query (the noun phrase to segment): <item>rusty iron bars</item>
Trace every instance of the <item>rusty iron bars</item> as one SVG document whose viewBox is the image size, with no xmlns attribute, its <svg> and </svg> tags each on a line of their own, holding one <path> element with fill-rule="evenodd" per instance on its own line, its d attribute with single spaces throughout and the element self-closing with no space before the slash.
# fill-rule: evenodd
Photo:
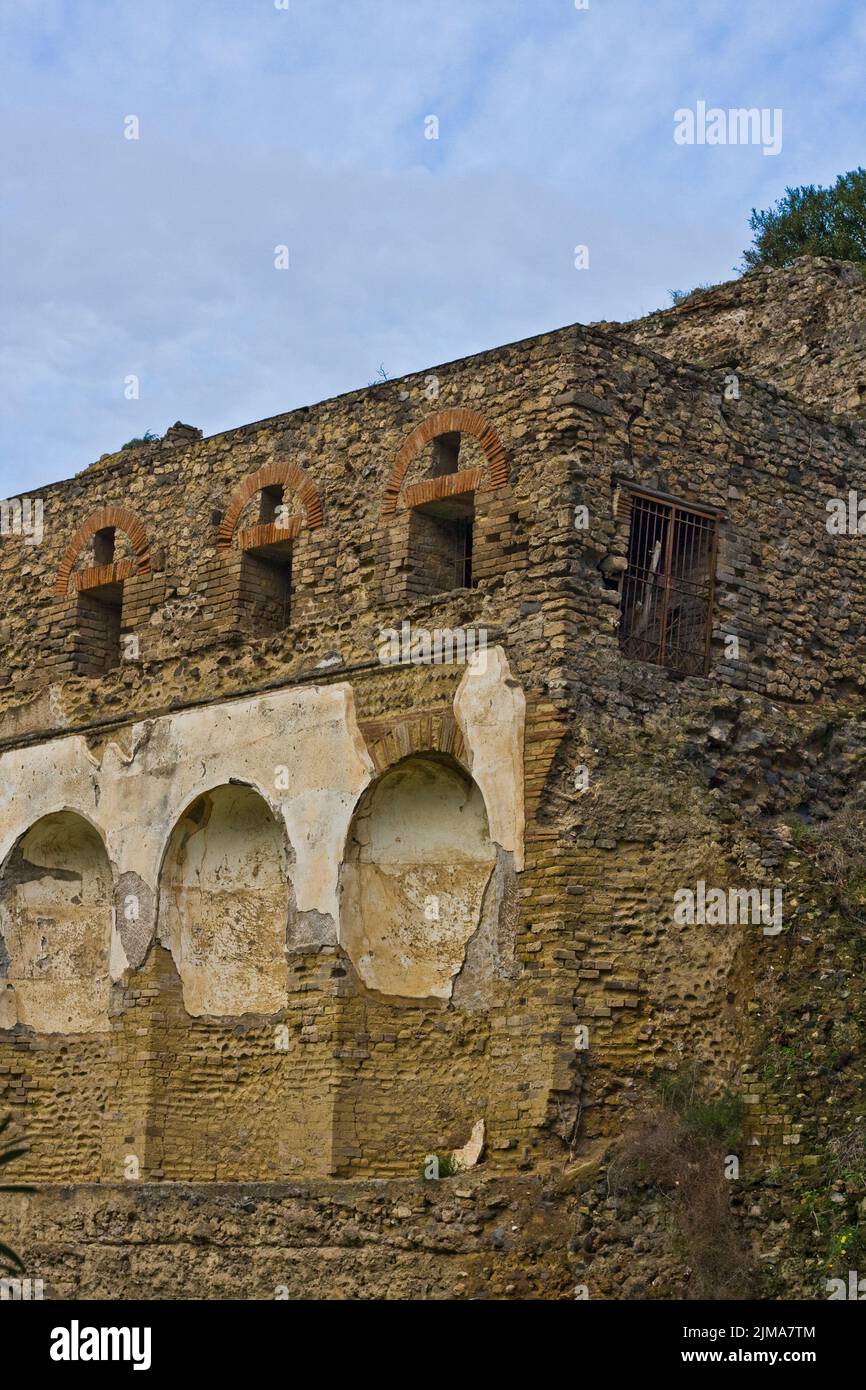
<svg viewBox="0 0 866 1390">
<path fill-rule="evenodd" d="M 704 675 L 708 672 L 718 529 L 717 516 L 659 498 L 634 492 L 628 498 L 631 521 L 628 558 L 622 589 L 620 648 L 627 657 L 661 665 L 682 675 Z"/>
</svg>

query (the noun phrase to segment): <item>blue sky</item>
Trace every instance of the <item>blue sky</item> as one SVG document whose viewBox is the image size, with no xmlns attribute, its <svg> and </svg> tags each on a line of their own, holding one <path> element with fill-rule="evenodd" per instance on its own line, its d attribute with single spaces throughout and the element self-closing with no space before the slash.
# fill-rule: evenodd
<svg viewBox="0 0 866 1390">
<path fill-rule="evenodd" d="M 368 384 L 382 365 L 392 377 L 572 322 L 632 318 L 669 302 L 669 290 L 730 278 L 749 239 L 748 212 L 773 203 L 790 183 L 825 182 L 863 163 L 866 120 L 866 7 L 861 0 L 591 0 L 583 11 L 571 0 L 290 0 L 286 10 L 269 0 L 2 0 L 2 406 L 0 497 L 70 475 L 131 437 L 182 419 L 209 434 Z M 697 103 L 783 109 L 783 151 L 767 157 L 759 146 L 679 146 L 673 141 L 674 111 Z M 577 244 L 589 247 L 589 269 L 573 266 Z M 139 118 L 139 140 L 123 138 L 129 115 Z M 289 269 L 273 266 L 278 245 L 289 247 Z M 438 117 L 439 139 L 425 139 L 425 118 Z M 128 377 L 138 377 L 139 399 L 124 397 Z"/>
</svg>

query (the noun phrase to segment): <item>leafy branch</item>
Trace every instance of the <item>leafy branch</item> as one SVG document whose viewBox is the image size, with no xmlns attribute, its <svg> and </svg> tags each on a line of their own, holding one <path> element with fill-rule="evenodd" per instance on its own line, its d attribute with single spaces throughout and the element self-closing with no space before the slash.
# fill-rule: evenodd
<svg viewBox="0 0 866 1390">
<path fill-rule="evenodd" d="M 15 1146 L 15 1141 L 11 1141 L 9 1137 L 2 1137 L 8 1129 L 12 1118 L 7 1115 L 0 1123 L 0 1167 L 4 1167 L 29 1151 L 26 1146 Z M 0 1241 L 0 1273 L 13 1274 L 25 1272 L 22 1259 L 10 1248 Z M 34 1187 L 25 1185 L 2 1183 L 0 1187 L 0 1193 L 33 1193 Z"/>
</svg>

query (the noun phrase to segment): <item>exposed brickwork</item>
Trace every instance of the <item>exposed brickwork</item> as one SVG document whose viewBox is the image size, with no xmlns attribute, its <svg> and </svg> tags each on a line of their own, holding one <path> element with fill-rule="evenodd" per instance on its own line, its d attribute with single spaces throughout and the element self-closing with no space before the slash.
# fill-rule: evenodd
<svg viewBox="0 0 866 1390">
<path fill-rule="evenodd" d="M 276 461 L 262 466 L 242 481 L 233 492 L 219 527 L 217 543 L 220 547 L 230 546 L 238 518 L 249 500 L 264 488 L 279 485 L 285 486 L 298 495 L 303 505 L 307 528 L 313 529 L 323 524 L 322 502 L 316 485 L 299 465 L 291 461 Z"/>
<path fill-rule="evenodd" d="M 121 561 L 107 565 L 91 567 L 73 574 L 73 582 L 76 592 L 82 592 L 86 590 L 124 581 L 133 575 L 133 564 L 129 561 Z"/>
<path fill-rule="evenodd" d="M 116 528 L 126 533 L 135 549 L 137 573 L 144 574 L 150 571 L 150 557 L 147 533 L 144 521 L 128 508 L 117 506 L 106 506 L 92 513 L 78 528 L 68 546 L 58 568 L 54 592 L 57 598 L 64 598 L 68 590 L 69 579 L 77 559 L 85 545 L 99 531 L 106 528 Z"/>
<path fill-rule="evenodd" d="M 46 540 L 36 551 L 7 536 L 0 547 L 4 594 L 0 746 L 11 758 L 54 737 L 86 736 L 94 762 L 132 758 L 132 725 L 157 744 L 167 776 L 179 753 L 159 744 L 150 721 L 168 711 L 236 701 L 243 694 L 349 685 L 363 751 L 378 776 L 413 754 L 474 769 L 454 708 L 462 667 L 382 663 L 383 632 L 475 628 L 501 647 L 527 706 L 523 750 L 526 869 L 491 879 L 499 937 L 475 933 L 449 999 L 396 997 L 366 987 L 342 945 L 325 938 L 320 915 L 290 908 L 308 934 L 291 953 L 286 1007 L 273 1015 L 190 1016 L 171 952 L 149 941 L 114 988 L 107 1033 L 42 1036 L 17 1023 L 0 1041 L 3 1096 L 34 1145 L 21 1177 L 55 1184 L 118 1181 L 132 1152 L 146 1182 L 340 1182 L 361 1201 L 367 1178 L 412 1185 L 424 1154 L 463 1145 L 480 1116 L 488 1127 L 483 1173 L 526 1194 L 619 1142 L 660 1070 L 699 1060 L 710 1090 L 733 1089 L 747 1101 L 744 1165 L 795 1171 L 856 1114 L 855 1088 L 838 1080 L 860 996 L 846 937 L 820 905 L 807 921 L 782 831 L 792 814 L 822 826 L 866 777 L 864 644 L 866 640 L 866 551 L 861 535 L 833 536 L 825 528 L 827 499 L 866 489 L 862 426 L 823 409 L 820 352 L 810 364 L 805 404 L 742 369 L 738 399 L 725 398 L 726 361 L 704 368 L 668 360 L 654 339 L 635 343 L 625 330 L 572 327 L 437 368 L 442 409 L 428 416 L 423 373 L 203 440 L 192 433 L 104 459 L 69 482 L 44 489 Z M 629 484 L 719 515 L 719 545 L 708 677 L 673 678 L 660 667 L 624 659 L 618 641 L 629 516 L 617 502 Z M 796 882 L 780 937 L 744 926 L 684 928 L 673 919 L 673 891 L 701 880 L 722 886 Z M 426 588 L 417 582 L 417 506 L 474 499 L 473 588 Z M 103 674 L 75 671 L 77 601 L 92 589 L 123 582 L 120 635 L 137 637 L 138 656 Z M 764 1051 L 801 1025 L 841 1034 L 813 1085 L 789 1085 L 783 1068 L 765 1077 Z M 140 530 L 128 530 L 135 554 L 101 570 L 73 570 L 94 531 L 124 524 L 109 495 L 128 497 Z M 485 462 L 428 480 L 410 473 L 429 441 L 455 431 L 477 441 Z M 286 526 L 243 524 L 243 510 L 264 487 L 287 486 L 302 504 Z M 256 551 L 291 542 L 291 609 L 287 627 L 276 622 L 280 580 Z M 358 1267 L 347 1254 L 344 1275 L 321 1274 L 330 1292 L 358 1289 Z M 328 1222 L 327 1199 L 310 1189 L 308 1216 L 318 1239 Z M 826 395 L 834 407 L 860 389 L 837 379 L 830 363 Z M 558 1295 L 568 1249 L 542 1255 Z M 90 1251 L 81 1287 L 100 1288 L 100 1248 Z M 72 1288 L 53 1226 L 44 1246 Z M 292 799 L 293 738 L 282 743 Z M 412 1238 L 413 1262 L 430 1234 L 419 1227 Z M 276 1027 L 287 1027 L 288 1051 L 274 1049 Z M 89 517 L 70 541 L 66 517 Z M 498 1273 L 472 1287 L 500 1292 Z M 316 459 L 308 474 L 285 457 Z M 411 1279 L 428 1277 L 420 1255 Z"/>
<path fill-rule="evenodd" d="M 406 488 L 401 497 L 400 504 L 405 509 L 469 492 L 474 492 L 482 486 L 483 473 L 480 468 L 468 470 L 463 470 L 455 474 L 446 474 L 436 478 L 423 481 Z"/>
<path fill-rule="evenodd" d="M 280 544 L 298 537 L 301 527 L 300 517 L 288 517 L 285 524 L 269 523 L 260 524 L 243 529 L 237 533 L 237 544 L 239 549 L 246 550 L 262 546 Z"/>
<path fill-rule="evenodd" d="M 463 407 L 454 407 L 437 412 L 425 420 L 414 429 L 399 450 L 386 486 L 382 512 L 383 516 L 393 515 L 404 479 L 411 463 L 431 440 L 440 435 L 452 432 L 464 433 L 478 440 L 488 461 L 488 486 L 495 489 L 507 483 L 507 466 L 505 448 L 495 428 L 479 412 Z M 463 491 L 469 486 L 464 477 L 463 485 L 454 490 Z"/>
<path fill-rule="evenodd" d="M 428 710 L 414 710 L 410 716 L 362 722 L 361 729 L 378 770 L 383 771 L 411 754 L 426 751 L 451 755 L 466 767 L 466 754 L 462 736 L 452 712 L 440 708 Z"/>
</svg>

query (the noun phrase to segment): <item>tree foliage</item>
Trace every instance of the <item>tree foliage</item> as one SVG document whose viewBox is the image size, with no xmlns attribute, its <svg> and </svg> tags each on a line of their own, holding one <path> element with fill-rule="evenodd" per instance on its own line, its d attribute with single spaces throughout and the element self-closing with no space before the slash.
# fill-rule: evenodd
<svg viewBox="0 0 866 1390">
<path fill-rule="evenodd" d="M 838 177 L 831 187 L 809 185 L 786 189 L 785 194 L 773 208 L 763 211 L 752 210 L 750 225 L 754 236 L 753 245 L 744 252 L 744 269 L 752 269 L 764 266 L 787 267 L 796 257 L 807 255 L 836 258 L 866 264 L 866 169 L 860 167 Z"/>
</svg>

